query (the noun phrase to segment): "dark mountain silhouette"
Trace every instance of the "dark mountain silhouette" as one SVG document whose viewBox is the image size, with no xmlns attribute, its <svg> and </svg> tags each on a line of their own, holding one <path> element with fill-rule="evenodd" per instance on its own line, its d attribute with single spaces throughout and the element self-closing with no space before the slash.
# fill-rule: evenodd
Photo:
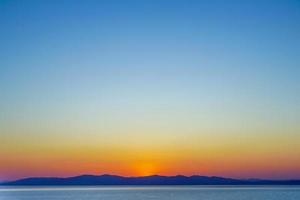
<svg viewBox="0 0 300 200">
<path fill-rule="evenodd" d="M 211 176 L 213 177 L 193 175 L 195 176 L 184 176 L 180 175 L 174 176 L 162 176 L 158 175 L 138 177 L 125 177 L 113 175 L 105 175 L 107 174 L 98 176 L 94 175 L 84 175 L 72 177 L 65 178 L 39 177 L 27 178 L 9 182 L 2 183 L 0 185 L 11 186 L 28 186 L 63 185 L 300 185 L 300 180 L 271 180 L 249 179 L 245 180 L 241 179 L 236 179 L 219 177 Z"/>
</svg>

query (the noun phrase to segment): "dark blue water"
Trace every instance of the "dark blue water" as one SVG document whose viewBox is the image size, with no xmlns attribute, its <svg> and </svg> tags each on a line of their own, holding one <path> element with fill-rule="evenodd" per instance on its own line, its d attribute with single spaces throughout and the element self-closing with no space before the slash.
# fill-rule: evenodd
<svg viewBox="0 0 300 200">
<path fill-rule="evenodd" d="M 269 186 L 245 186 L 241 187 L 237 186 L 176 186 L 172 187 L 166 186 L 155 186 L 143 187 L 137 186 L 125 187 L 109 187 L 105 186 L 103 187 L 20 187 L 0 188 L 0 200 L 300 200 L 300 187 L 296 186 L 275 186 L 277 187 Z"/>
</svg>

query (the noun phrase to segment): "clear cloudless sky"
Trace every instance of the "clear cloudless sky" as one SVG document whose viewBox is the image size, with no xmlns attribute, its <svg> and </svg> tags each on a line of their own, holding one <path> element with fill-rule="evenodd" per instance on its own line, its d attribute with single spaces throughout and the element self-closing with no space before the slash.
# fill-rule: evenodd
<svg viewBox="0 0 300 200">
<path fill-rule="evenodd" d="M 106 173 L 133 176 L 156 174 L 168 175 L 185 174 L 213 175 L 240 178 L 263 178 L 280 179 L 300 178 L 300 2 L 296 0 L 252 0 L 246 1 L 230 0 L 226 1 L 218 0 L 144 0 L 99 0 L 75 1 L 0 0 L 0 181 L 32 176 L 70 176 L 82 174 L 99 174 Z"/>
</svg>

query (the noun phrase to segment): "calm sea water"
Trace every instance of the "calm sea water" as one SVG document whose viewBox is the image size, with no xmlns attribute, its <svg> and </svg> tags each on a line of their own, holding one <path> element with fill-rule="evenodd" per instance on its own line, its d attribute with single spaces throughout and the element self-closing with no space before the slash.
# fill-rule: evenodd
<svg viewBox="0 0 300 200">
<path fill-rule="evenodd" d="M 173 187 L 165 186 L 152 186 L 144 187 L 140 186 L 134 187 L 135 186 L 127 187 L 108 187 L 106 186 L 102 187 L 18 187 L 0 188 L 0 200 L 300 200 L 300 186 L 290 186 L 259 186 L 255 187 L 245 186 L 241 187 L 237 186 L 171 186 Z"/>
</svg>

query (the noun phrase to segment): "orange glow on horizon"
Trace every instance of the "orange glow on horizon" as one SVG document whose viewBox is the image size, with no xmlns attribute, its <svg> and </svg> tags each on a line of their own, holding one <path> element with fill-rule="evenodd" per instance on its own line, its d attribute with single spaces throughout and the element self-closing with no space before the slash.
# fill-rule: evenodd
<svg viewBox="0 0 300 200">
<path fill-rule="evenodd" d="M 136 176 L 147 176 L 156 174 L 160 171 L 157 170 L 159 170 L 158 166 L 154 163 L 150 162 L 140 162 L 142 163 L 138 163 L 134 165 L 134 169 L 135 169 L 134 171 Z"/>
</svg>

